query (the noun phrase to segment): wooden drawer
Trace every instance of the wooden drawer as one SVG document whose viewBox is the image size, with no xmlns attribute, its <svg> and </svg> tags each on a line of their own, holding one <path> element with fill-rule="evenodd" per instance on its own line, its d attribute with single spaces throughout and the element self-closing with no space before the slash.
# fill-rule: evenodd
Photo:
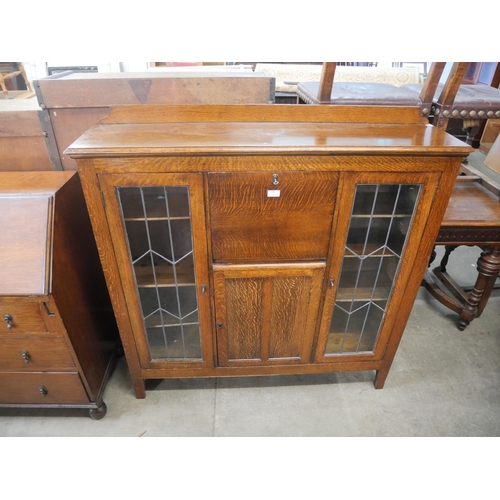
<svg viewBox="0 0 500 500">
<path fill-rule="evenodd" d="M 0 373 L 0 404 L 38 404 L 42 405 L 59 404 L 85 404 L 89 403 L 89 399 L 83 386 L 78 373 L 21 373 L 12 372 L 8 373 Z"/>
<path fill-rule="evenodd" d="M 0 298 L 0 334 L 35 333 L 47 333 L 48 329 L 46 324 L 42 316 L 41 307 L 44 307 L 42 302 L 32 301 L 27 301 L 20 299 Z M 8 323 L 6 320 L 6 314 L 12 318 Z M 10 322 L 13 328 L 8 328 Z"/>
<path fill-rule="evenodd" d="M 326 260 L 338 180 L 338 173 L 328 172 L 246 172 L 230 172 L 228 173 L 209 173 L 209 202 L 213 257 L 215 261 L 257 261 L 309 259 Z"/>
<path fill-rule="evenodd" d="M 0 338 L 0 370 L 33 371 L 42 371 L 49 370 L 54 371 L 75 370 L 75 365 L 65 342 L 62 338 L 28 338 L 16 337 L 8 338 L 5 336 Z"/>
</svg>

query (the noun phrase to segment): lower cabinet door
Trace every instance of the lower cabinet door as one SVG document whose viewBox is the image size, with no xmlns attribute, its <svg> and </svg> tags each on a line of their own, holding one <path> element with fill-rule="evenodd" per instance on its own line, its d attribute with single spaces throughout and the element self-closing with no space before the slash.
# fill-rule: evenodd
<svg viewBox="0 0 500 500">
<path fill-rule="evenodd" d="M 214 265 L 215 298 L 218 362 L 219 366 L 237 366 L 306 363 L 310 362 L 325 267 L 324 262 L 312 263 L 255 265 Z"/>
</svg>

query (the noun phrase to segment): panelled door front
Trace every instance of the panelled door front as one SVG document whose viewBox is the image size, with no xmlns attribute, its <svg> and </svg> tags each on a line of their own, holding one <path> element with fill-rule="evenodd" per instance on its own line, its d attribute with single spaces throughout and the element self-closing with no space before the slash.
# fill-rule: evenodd
<svg viewBox="0 0 500 500">
<path fill-rule="evenodd" d="M 309 363 L 312 349 L 325 266 L 322 262 L 312 263 L 278 264 L 268 265 L 214 265 L 215 305 L 216 309 L 218 360 L 220 366 L 285 364 L 294 363 Z"/>
<path fill-rule="evenodd" d="M 241 172 L 209 172 L 208 187 L 214 282 L 217 349 L 219 366 L 242 366 L 310 363 L 316 328 L 338 184 L 338 172 L 280 171 Z"/>
<path fill-rule="evenodd" d="M 143 368 L 158 368 L 199 365 L 208 367 L 213 366 L 213 353 L 210 314 L 210 305 L 202 174 L 105 174 L 98 177 L 104 197 L 110 230 L 141 363 Z"/>
<path fill-rule="evenodd" d="M 353 173 L 345 175 L 342 196 L 336 210 L 335 223 L 338 238 L 333 238 L 328 279 L 334 286 L 327 288 L 315 358 L 315 362 L 344 362 L 347 356 L 350 360 L 382 359 L 395 318 L 404 298 L 406 284 L 409 280 L 439 179 L 439 173 L 405 173 L 401 174 Z"/>
</svg>

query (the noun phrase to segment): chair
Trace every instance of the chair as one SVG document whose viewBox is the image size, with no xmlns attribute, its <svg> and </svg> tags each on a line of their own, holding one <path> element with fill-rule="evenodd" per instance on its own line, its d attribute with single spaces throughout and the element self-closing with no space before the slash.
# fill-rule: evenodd
<svg viewBox="0 0 500 500">
<path fill-rule="evenodd" d="M 500 271 L 500 186 L 472 167 L 462 166 L 435 244 L 445 246 L 445 254 L 439 266 L 432 271 L 449 293 L 444 292 L 438 285 L 429 271 L 421 284 L 441 303 L 458 314 L 458 329 L 463 330 L 475 318 L 480 316 L 488 301 Z M 454 63 L 444 85 L 439 83 L 446 63 L 440 62 L 432 65 L 424 83 L 405 85 L 399 88 L 391 85 L 370 83 L 365 84 L 333 82 L 336 68 L 335 63 L 324 63 L 320 82 L 306 82 L 299 84 L 297 91 L 300 99 L 309 104 L 336 105 L 364 105 L 419 106 L 423 115 L 436 127 L 446 130 L 450 118 L 463 118 L 466 129 L 477 124 L 476 120 L 500 117 L 500 91 L 491 87 L 474 85 L 460 85 L 470 63 Z M 478 276 L 475 284 L 470 290 L 459 286 L 446 271 L 449 256 L 459 245 L 480 246 L 482 251 L 477 264 Z M 429 267 L 437 255 L 434 250 Z"/>
<path fill-rule="evenodd" d="M 433 273 L 449 292 L 448 294 L 440 288 L 431 274 L 427 272 L 422 284 L 439 302 L 459 315 L 457 328 L 462 331 L 474 319 L 480 317 L 489 299 L 500 271 L 500 186 L 490 180 L 488 189 L 472 176 L 459 176 L 452 194 L 435 245 L 445 245 L 445 253 L 439 265 L 433 269 Z M 447 272 L 447 266 L 450 255 L 460 245 L 479 246 L 482 252 L 477 262 L 478 278 L 471 288 L 459 286 Z M 434 251 L 428 266 L 430 266 L 435 258 Z M 484 182 L 484 175 L 481 179 Z"/>
<path fill-rule="evenodd" d="M 475 147 L 480 146 L 473 143 L 477 140 L 477 133 L 482 131 L 488 119 L 500 119 L 500 89 L 497 88 L 500 83 L 500 65 L 498 65 L 490 86 L 479 84 L 463 84 L 464 78 L 470 63 L 466 62 L 458 62 L 453 65 L 445 83 L 440 85 L 439 80 L 434 88 L 435 92 L 431 97 L 432 103 L 429 118 L 432 124 L 444 130 L 448 128 L 450 119 L 463 119 L 463 128 L 467 133 L 467 142 Z M 423 86 L 419 84 L 402 85 L 407 90 L 417 93 L 421 92 Z"/>
<path fill-rule="evenodd" d="M 4 80 L 12 79 L 18 76 L 18 75 L 22 75 L 27 88 L 31 93 L 32 89 L 30 83 L 27 77 L 24 69 L 21 62 L 0 62 L 0 86 L 5 98 L 8 98 L 8 91 Z"/>
<path fill-rule="evenodd" d="M 430 115 L 432 102 L 443 70 L 446 63 L 434 63 L 425 82 L 421 84 L 418 92 L 407 85 L 398 86 L 386 83 L 364 82 L 334 82 L 336 63 L 330 62 L 324 62 L 320 82 L 300 82 L 297 88 L 297 93 L 300 100 L 307 104 L 342 105 L 389 106 L 419 106 L 424 117 Z"/>
</svg>

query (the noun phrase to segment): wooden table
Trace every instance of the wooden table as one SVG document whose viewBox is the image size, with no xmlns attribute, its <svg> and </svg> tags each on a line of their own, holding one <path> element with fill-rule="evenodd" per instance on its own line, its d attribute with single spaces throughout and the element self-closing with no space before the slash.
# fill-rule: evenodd
<svg viewBox="0 0 500 500">
<path fill-rule="evenodd" d="M 427 273 L 423 283 L 427 290 L 441 303 L 450 309 L 459 314 L 458 325 L 458 330 L 464 330 L 473 319 L 480 316 L 486 305 L 493 289 L 500 270 L 500 204 L 497 197 L 479 183 L 473 182 L 457 182 L 453 191 L 435 245 L 446 245 L 445 254 L 439 266 L 433 269 L 433 273 L 447 288 L 449 294 L 439 288 L 431 274 Z M 450 254 L 460 245 L 479 246 L 483 250 L 477 262 L 478 277 L 473 287 L 469 290 L 459 286 L 447 272 L 446 268 Z"/>
</svg>

